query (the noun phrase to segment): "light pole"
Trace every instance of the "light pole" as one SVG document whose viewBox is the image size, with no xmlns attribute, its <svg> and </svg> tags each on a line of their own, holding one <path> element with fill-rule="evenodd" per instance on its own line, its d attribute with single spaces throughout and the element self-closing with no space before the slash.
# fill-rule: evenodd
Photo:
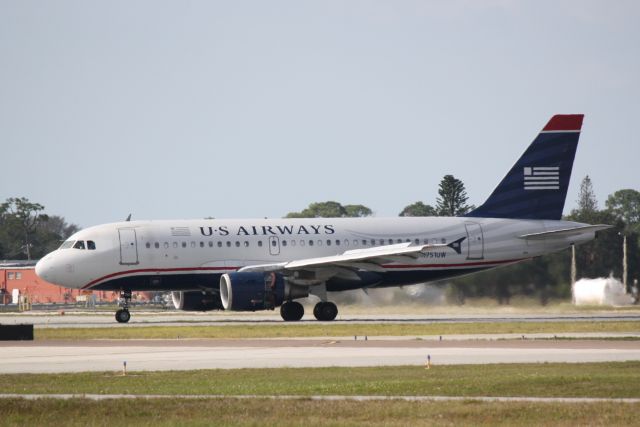
<svg viewBox="0 0 640 427">
<path fill-rule="evenodd" d="M 628 274 L 627 251 L 627 237 L 625 233 L 624 232 L 620 232 L 617 234 L 622 235 L 623 239 L 623 269 L 622 280 L 625 292 L 628 292 L 629 290 L 627 286 Z"/>
<path fill-rule="evenodd" d="M 571 287 L 572 299 L 572 303 L 574 306 L 576 302 L 575 297 L 575 286 L 577 273 L 576 264 L 576 257 L 575 246 L 573 243 L 571 246 L 572 253 L 571 268 Z"/>
</svg>

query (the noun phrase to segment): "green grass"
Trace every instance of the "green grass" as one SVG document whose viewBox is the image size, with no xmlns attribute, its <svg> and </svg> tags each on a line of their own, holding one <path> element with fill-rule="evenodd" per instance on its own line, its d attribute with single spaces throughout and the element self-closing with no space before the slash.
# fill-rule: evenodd
<svg viewBox="0 0 640 427">
<path fill-rule="evenodd" d="M 358 367 L 254 369 L 136 372 L 123 377 L 120 372 L 47 374 L 0 374 L 0 389 L 4 393 L 37 394 L 67 393 L 108 394 L 181 394 L 194 395 L 205 394 L 228 395 L 436 395 L 461 396 L 608 397 L 640 397 L 640 362 L 564 364 L 559 363 L 535 364 L 456 365 L 435 366 L 428 370 L 418 366 L 376 367 Z"/>
<path fill-rule="evenodd" d="M 83 399 L 66 400 L 44 399 L 33 401 L 14 399 L 0 399 L 0 426 L 33 426 L 54 425 L 77 426 L 120 426 L 125 425 L 148 426 L 207 426 L 211 425 L 258 426 L 342 426 L 347 425 L 370 426 L 402 426 L 465 425 L 483 426 L 520 425 L 527 426 L 550 425 L 568 426 L 583 425 L 638 425 L 638 405 L 614 403 L 572 404 L 449 402 L 406 402 L 400 401 L 366 402 L 341 401 L 329 402 L 302 400 L 279 401 L 260 399 L 179 399 L 175 400 L 159 399 L 109 400 L 96 402 Z"/>
<path fill-rule="evenodd" d="M 253 324 L 200 326 L 159 326 L 137 327 L 115 324 L 109 328 L 35 328 L 35 339 L 40 340 L 79 339 L 164 339 L 187 338 L 266 338 L 360 336 L 412 336 L 435 335 L 516 333 L 520 334 L 539 333 L 621 332 L 638 332 L 640 328 L 640 321 L 618 321 L 596 322 L 587 321 L 567 322 L 476 322 L 424 323 L 315 323 L 257 325 Z"/>
</svg>

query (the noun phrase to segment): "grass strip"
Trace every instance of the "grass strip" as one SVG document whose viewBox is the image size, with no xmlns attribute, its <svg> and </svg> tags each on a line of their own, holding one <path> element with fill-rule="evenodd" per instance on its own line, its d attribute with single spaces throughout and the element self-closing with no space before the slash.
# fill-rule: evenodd
<svg viewBox="0 0 640 427">
<path fill-rule="evenodd" d="M 45 374 L 0 374 L 0 389 L 4 393 L 37 394 L 67 393 L 76 394 L 172 394 L 263 395 L 438 395 L 472 397 L 478 396 L 576 397 L 640 398 L 640 362 L 570 364 L 556 363 L 530 364 L 452 365 L 434 366 L 429 370 L 414 366 L 303 368 L 209 370 L 136 372 L 123 377 L 120 372 Z"/>
<path fill-rule="evenodd" d="M 178 399 L 170 401 L 162 399 L 110 400 L 96 402 L 84 399 L 68 400 L 44 399 L 33 401 L 17 399 L 0 399 L 0 425 L 7 426 L 37 425 L 96 426 L 191 426 L 209 425 L 260 426 L 270 425 L 287 426 L 341 426 L 348 425 L 371 426 L 408 426 L 457 425 L 492 426 L 515 425 L 529 426 L 548 425 L 568 426 L 583 425 L 637 425 L 637 407 L 628 404 L 616 403 L 567 404 L 545 403 L 420 402 L 387 401 L 379 402 L 361 402 L 345 401 L 323 402 L 305 400 L 277 401 L 262 399 Z"/>
<path fill-rule="evenodd" d="M 640 329 L 640 321 L 618 321 L 596 322 L 587 321 L 571 322 L 476 322 L 422 323 L 324 323 L 274 324 L 263 325 L 259 324 L 196 326 L 159 326 L 135 327 L 114 324 L 112 328 L 35 328 L 35 340 L 73 339 L 165 339 L 188 338 L 272 338 L 358 336 L 403 336 L 516 333 L 520 334 L 537 333 L 585 333 L 594 332 L 637 333 Z"/>
</svg>

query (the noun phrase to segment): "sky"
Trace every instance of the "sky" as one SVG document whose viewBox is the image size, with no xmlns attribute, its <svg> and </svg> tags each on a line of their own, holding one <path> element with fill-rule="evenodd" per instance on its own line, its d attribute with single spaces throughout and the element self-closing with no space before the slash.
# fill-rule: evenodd
<svg viewBox="0 0 640 427">
<path fill-rule="evenodd" d="M 585 118 L 564 213 L 575 207 L 581 179 L 589 174 L 601 208 L 609 194 L 624 188 L 640 189 L 638 166 L 640 144 L 633 127 L 640 118 L 640 1 L 449 0 L 339 1 L 68 1 L 0 0 L 0 202 L 9 197 L 26 197 L 45 206 L 46 210 L 82 227 L 124 219 L 131 212 L 133 219 L 281 217 L 319 200 L 370 206 L 376 216 L 396 216 L 405 206 L 416 201 L 435 204 L 438 184 L 446 173 L 464 181 L 471 204 L 481 205 L 553 113 L 585 113 Z"/>
</svg>

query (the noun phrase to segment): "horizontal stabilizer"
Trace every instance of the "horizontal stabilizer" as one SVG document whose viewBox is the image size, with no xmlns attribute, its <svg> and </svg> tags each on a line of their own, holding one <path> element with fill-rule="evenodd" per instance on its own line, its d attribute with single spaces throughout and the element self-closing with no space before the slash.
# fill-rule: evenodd
<svg viewBox="0 0 640 427">
<path fill-rule="evenodd" d="M 564 229 L 535 233 L 527 234 L 519 236 L 519 238 L 528 239 L 562 238 L 580 235 L 586 232 L 594 232 L 610 228 L 613 226 L 601 224 L 599 225 L 590 225 L 572 228 L 568 229 Z"/>
</svg>

